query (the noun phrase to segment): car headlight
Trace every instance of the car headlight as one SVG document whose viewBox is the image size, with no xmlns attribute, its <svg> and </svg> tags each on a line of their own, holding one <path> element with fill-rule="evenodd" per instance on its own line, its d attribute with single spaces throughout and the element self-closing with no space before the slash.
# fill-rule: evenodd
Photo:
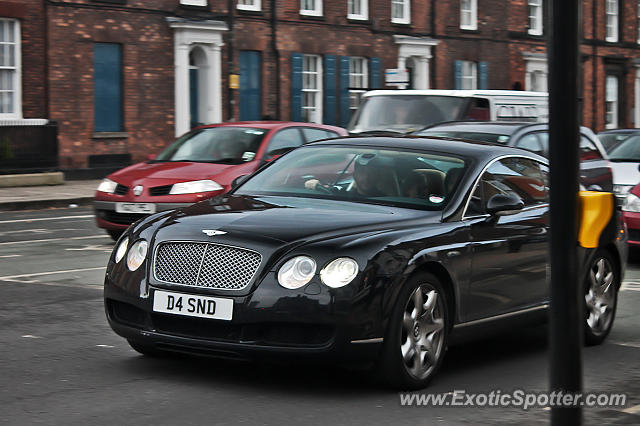
<svg viewBox="0 0 640 426">
<path fill-rule="evenodd" d="M 138 269 L 143 263 L 146 258 L 148 248 L 148 244 L 146 240 L 139 240 L 134 243 L 128 253 L 127 260 L 127 265 L 130 271 L 134 271 Z"/>
<path fill-rule="evenodd" d="M 121 241 L 116 250 L 115 257 L 115 263 L 119 263 L 122 259 L 126 253 L 128 246 L 129 238 L 127 237 Z"/>
<path fill-rule="evenodd" d="M 332 288 L 338 288 L 347 285 L 355 278 L 358 273 L 359 269 L 357 262 L 351 258 L 345 257 L 341 257 L 332 261 L 321 270 L 320 275 L 322 282 L 326 285 Z"/>
<path fill-rule="evenodd" d="M 199 193 L 221 190 L 224 188 L 219 184 L 212 180 L 199 180 L 197 181 L 183 182 L 174 184 L 169 193 L 175 195 L 180 194 Z"/>
<path fill-rule="evenodd" d="M 112 194 L 114 193 L 118 184 L 115 182 L 109 179 L 105 178 L 100 184 L 97 189 L 97 191 Z"/>
<path fill-rule="evenodd" d="M 296 289 L 301 287 L 308 283 L 313 277 L 316 271 L 316 263 L 312 258 L 305 256 L 298 256 L 286 262 L 280 269 L 278 273 L 278 281 L 280 285 L 288 289 Z"/>
<path fill-rule="evenodd" d="M 625 197 L 633 187 L 633 185 L 623 185 L 615 184 L 617 185 L 613 185 L 613 193 L 618 197 Z"/>
<path fill-rule="evenodd" d="M 628 212 L 640 213 L 640 197 L 639 197 L 632 193 L 629 193 L 626 197 L 623 205 L 622 210 Z"/>
</svg>

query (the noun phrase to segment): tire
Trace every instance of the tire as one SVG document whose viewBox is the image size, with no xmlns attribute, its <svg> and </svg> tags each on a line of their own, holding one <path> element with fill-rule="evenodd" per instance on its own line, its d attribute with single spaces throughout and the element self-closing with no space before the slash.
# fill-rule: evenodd
<svg viewBox="0 0 640 426">
<path fill-rule="evenodd" d="M 404 390 L 415 390 L 423 388 L 428 384 L 441 366 L 447 346 L 448 333 L 451 327 L 451 319 L 447 302 L 447 295 L 442 285 L 434 275 L 424 272 L 415 274 L 406 283 L 399 295 L 390 318 L 380 359 L 379 369 L 386 383 L 397 389 Z M 421 310 L 416 310 L 416 300 L 423 302 Z"/>
<path fill-rule="evenodd" d="M 138 342 L 131 340 L 127 340 L 129 344 L 134 350 L 143 355 L 149 357 L 153 358 L 166 357 L 167 353 L 163 351 L 157 349 L 151 345 L 146 344 Z"/>
<path fill-rule="evenodd" d="M 105 230 L 114 241 L 117 241 L 124 232 L 123 230 Z"/>
<path fill-rule="evenodd" d="M 602 250 L 598 250 L 595 254 L 585 280 L 585 345 L 597 345 L 603 342 L 608 335 L 614 323 L 620 279 L 613 257 L 609 252 Z"/>
</svg>

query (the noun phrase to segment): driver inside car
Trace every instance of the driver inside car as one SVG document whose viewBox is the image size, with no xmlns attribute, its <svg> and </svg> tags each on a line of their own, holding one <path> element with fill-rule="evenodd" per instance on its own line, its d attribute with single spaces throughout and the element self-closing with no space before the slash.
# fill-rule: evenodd
<svg viewBox="0 0 640 426">
<path fill-rule="evenodd" d="M 305 182 L 305 189 L 343 192 L 366 197 L 384 197 L 394 195 L 389 193 L 384 188 L 384 184 L 385 178 L 389 171 L 381 163 L 376 157 L 376 154 L 362 154 L 355 160 L 353 176 L 353 182 L 344 189 L 340 189 L 327 185 L 322 184 L 318 179 L 310 179 Z"/>
</svg>

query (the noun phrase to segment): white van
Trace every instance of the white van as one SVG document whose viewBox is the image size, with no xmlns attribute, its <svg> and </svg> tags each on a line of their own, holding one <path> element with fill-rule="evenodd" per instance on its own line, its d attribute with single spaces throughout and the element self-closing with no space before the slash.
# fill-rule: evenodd
<svg viewBox="0 0 640 426">
<path fill-rule="evenodd" d="M 375 90 L 364 93 L 362 102 L 353 116 L 347 129 L 351 134 L 374 133 L 384 132 L 389 133 L 410 133 L 439 122 L 460 120 L 538 122 L 548 122 L 548 94 L 544 92 L 510 91 L 502 90 Z"/>
</svg>

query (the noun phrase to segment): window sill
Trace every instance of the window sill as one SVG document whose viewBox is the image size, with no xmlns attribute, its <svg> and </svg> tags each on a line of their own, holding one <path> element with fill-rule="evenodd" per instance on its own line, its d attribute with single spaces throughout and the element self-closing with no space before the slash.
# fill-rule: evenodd
<svg viewBox="0 0 640 426">
<path fill-rule="evenodd" d="M 326 18 L 321 14 L 306 14 L 301 12 L 299 15 L 301 19 L 309 20 L 322 21 L 326 21 Z"/>
<path fill-rule="evenodd" d="M 105 139 L 126 139 L 129 137 L 128 132 L 94 132 L 92 136 L 92 139 L 96 139 L 100 140 Z"/>
<path fill-rule="evenodd" d="M 253 16 L 264 16 L 265 14 L 264 10 L 258 9 L 247 9 L 237 8 L 237 11 L 239 15 Z"/>
<path fill-rule="evenodd" d="M 465 34 L 480 34 L 480 30 L 476 28 L 460 28 L 460 31 Z"/>
</svg>

